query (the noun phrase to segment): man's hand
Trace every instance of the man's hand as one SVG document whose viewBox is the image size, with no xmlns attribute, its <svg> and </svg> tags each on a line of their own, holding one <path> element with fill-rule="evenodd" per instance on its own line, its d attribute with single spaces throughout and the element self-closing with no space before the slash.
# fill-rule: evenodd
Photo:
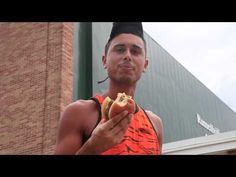
<svg viewBox="0 0 236 177">
<path fill-rule="evenodd" d="M 126 110 L 122 112 L 113 117 L 107 121 L 103 118 L 101 121 L 92 133 L 92 134 L 87 143 L 89 143 L 89 148 L 93 154 L 100 154 L 105 151 L 111 148 L 121 142 L 126 131 L 130 124 L 133 114 L 128 114 L 128 110 L 127 112 Z"/>
</svg>

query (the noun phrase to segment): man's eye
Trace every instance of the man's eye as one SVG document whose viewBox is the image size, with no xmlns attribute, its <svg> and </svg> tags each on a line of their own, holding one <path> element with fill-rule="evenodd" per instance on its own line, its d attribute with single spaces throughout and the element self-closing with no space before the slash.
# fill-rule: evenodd
<svg viewBox="0 0 236 177">
<path fill-rule="evenodd" d="M 133 55 L 138 55 L 142 52 L 140 50 L 136 49 L 132 49 L 131 52 Z"/>
<path fill-rule="evenodd" d="M 123 48 L 116 48 L 116 51 L 120 53 L 124 52 L 126 50 Z"/>
</svg>

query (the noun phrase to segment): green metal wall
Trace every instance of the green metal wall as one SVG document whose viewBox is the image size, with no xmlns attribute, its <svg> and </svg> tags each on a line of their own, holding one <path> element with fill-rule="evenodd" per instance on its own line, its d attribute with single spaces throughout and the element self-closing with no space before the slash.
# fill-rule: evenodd
<svg viewBox="0 0 236 177">
<path fill-rule="evenodd" d="M 74 68 L 73 75 L 73 81 L 74 85 L 73 86 L 73 98 L 74 100 L 81 99 L 85 99 L 89 98 L 92 94 L 92 23 L 88 22 L 85 22 L 81 23 L 75 23 L 74 28 L 74 51 L 73 56 L 74 54 L 73 70 Z"/>
<path fill-rule="evenodd" d="M 149 66 L 147 72 L 142 77 L 137 88 L 135 96 L 136 102 L 145 108 L 151 110 L 162 118 L 164 129 L 164 142 L 166 143 L 191 138 L 213 134 L 197 122 L 197 114 L 199 114 L 203 120 L 218 128 L 222 132 L 230 131 L 236 129 L 236 114 L 197 79 L 179 63 L 155 41 L 150 36 L 145 33 L 145 37 L 147 44 L 149 62 Z M 101 93 L 105 91 L 108 85 L 108 81 L 98 86 L 97 81 L 106 78 L 106 70 L 103 69 L 102 62 L 102 55 L 104 52 L 104 47 L 108 39 L 112 23 L 91 23 L 91 35 L 92 41 L 91 45 L 92 61 L 91 66 L 92 68 L 92 87 L 82 89 L 92 89 L 92 94 Z M 83 75 L 83 72 L 91 72 L 90 70 L 84 70 L 81 68 L 80 74 Z M 78 51 L 85 52 L 81 48 L 79 48 Z M 79 56 L 77 60 L 82 60 Z M 83 25 L 80 22 L 78 26 Z"/>
</svg>

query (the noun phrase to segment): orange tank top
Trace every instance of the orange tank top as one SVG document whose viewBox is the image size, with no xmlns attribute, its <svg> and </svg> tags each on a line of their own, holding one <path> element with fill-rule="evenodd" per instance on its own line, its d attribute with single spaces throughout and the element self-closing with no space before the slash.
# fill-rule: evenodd
<svg viewBox="0 0 236 177">
<path fill-rule="evenodd" d="M 156 132 L 153 127 L 152 123 L 151 123 L 149 118 L 146 114 L 143 109 L 139 109 L 134 115 L 128 128 L 121 143 L 102 153 L 102 155 L 158 155 L 160 154 L 160 150 L 159 143 Z M 101 95 L 96 95 L 95 97 L 98 101 L 101 105 L 104 99 Z"/>
</svg>

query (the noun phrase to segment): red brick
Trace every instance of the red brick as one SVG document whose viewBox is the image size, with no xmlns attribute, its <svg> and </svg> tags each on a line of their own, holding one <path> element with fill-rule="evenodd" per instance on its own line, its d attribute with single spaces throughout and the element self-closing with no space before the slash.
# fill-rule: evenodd
<svg viewBox="0 0 236 177">
<path fill-rule="evenodd" d="M 72 63 L 73 53 L 72 49 L 73 43 L 73 23 L 0 23 L 0 51 L 1 55 L 0 72 L 0 154 L 52 154 L 55 148 L 56 136 L 60 115 L 65 106 L 69 104 L 72 100 Z"/>
</svg>

